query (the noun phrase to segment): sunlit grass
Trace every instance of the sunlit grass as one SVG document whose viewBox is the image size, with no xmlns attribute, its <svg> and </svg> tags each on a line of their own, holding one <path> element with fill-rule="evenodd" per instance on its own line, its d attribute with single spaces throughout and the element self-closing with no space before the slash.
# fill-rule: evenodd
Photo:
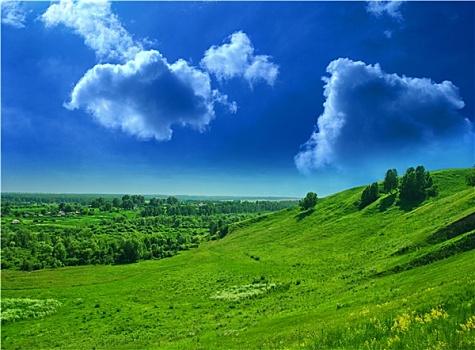
<svg viewBox="0 0 475 350">
<path fill-rule="evenodd" d="M 276 288 L 276 283 L 254 283 L 250 284 L 238 286 L 234 286 L 217 292 L 210 297 L 211 299 L 222 300 L 229 300 L 250 299 L 269 292 Z"/>
<path fill-rule="evenodd" d="M 1 304 L 1 323 L 4 324 L 8 322 L 13 322 L 33 318 L 42 318 L 55 313 L 62 303 L 54 299 L 42 299 L 44 300 L 25 298 L 2 298 L 0 302 Z"/>
</svg>

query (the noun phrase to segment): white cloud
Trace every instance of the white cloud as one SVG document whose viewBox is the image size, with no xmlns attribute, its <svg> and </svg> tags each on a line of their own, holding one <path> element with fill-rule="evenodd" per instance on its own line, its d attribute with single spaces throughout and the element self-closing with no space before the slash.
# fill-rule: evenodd
<svg viewBox="0 0 475 350">
<path fill-rule="evenodd" d="M 276 79 L 279 72 L 279 66 L 270 61 L 270 57 L 266 55 L 254 55 L 254 48 L 248 36 L 240 30 L 230 36 L 230 42 L 219 46 L 212 46 L 205 52 L 204 57 L 201 62 L 201 66 L 208 71 L 216 76 L 220 80 L 238 77 L 244 78 L 251 85 L 259 81 L 263 81 L 272 86 Z"/>
<path fill-rule="evenodd" d="M 404 19 L 400 11 L 400 8 L 404 1 L 398 0 L 368 0 L 367 3 L 367 11 L 373 15 L 377 17 L 381 17 L 382 15 L 386 14 L 395 19 L 400 21 Z"/>
<path fill-rule="evenodd" d="M 75 33 L 83 37 L 87 46 L 94 50 L 99 58 L 104 59 L 114 59 L 123 61 L 134 57 L 136 53 L 142 50 L 142 46 L 139 42 L 134 41 L 132 37 L 122 25 L 116 15 L 112 13 L 109 2 L 101 0 L 86 0 L 82 1 L 62 0 L 59 3 L 51 5 L 41 17 L 47 27 L 52 27 L 61 24 L 69 28 L 73 29 Z"/>
<path fill-rule="evenodd" d="M 144 140 L 153 139 L 161 141 L 172 139 L 172 125 L 188 126 L 203 132 L 215 117 L 214 105 L 221 104 L 232 113 L 236 113 L 237 107 L 236 102 L 229 102 L 227 96 L 211 88 L 210 78 L 209 74 L 191 66 L 185 61 L 180 59 L 171 65 L 157 50 L 144 50 L 143 45 L 135 40 L 122 25 L 119 19 L 111 10 L 110 3 L 106 1 L 81 1 L 61 0 L 60 4 L 52 4 L 42 16 L 45 26 L 50 27 L 62 24 L 84 38 L 85 44 L 95 51 L 98 58 L 104 61 L 119 61 L 119 63 L 100 63 L 88 71 L 75 86 L 71 94 L 71 100 L 64 105 L 70 109 L 84 109 L 94 116 L 101 125 L 113 129 L 118 129 Z"/>
<path fill-rule="evenodd" d="M 217 102 L 229 107 L 232 113 L 236 107 L 234 103 L 229 103 L 226 96 L 211 88 L 209 75 L 188 65 L 185 61 L 180 60 L 170 65 L 166 60 L 157 50 L 140 51 L 135 57 L 124 64 L 99 64 L 88 71 L 75 87 L 71 95 L 71 101 L 65 106 L 70 109 L 84 108 L 91 113 L 100 124 L 113 129 L 120 129 L 125 132 L 143 139 L 170 140 L 172 135 L 172 125 L 186 125 L 203 132 L 215 117 L 214 106 Z"/>
<path fill-rule="evenodd" d="M 428 79 L 413 78 L 385 73 L 378 64 L 372 65 L 341 58 L 330 63 L 327 68 L 330 77 L 323 77 L 325 84 L 324 91 L 325 101 L 323 114 L 319 117 L 314 131 L 295 158 L 296 167 L 303 172 L 328 166 L 341 167 L 347 165 L 356 165 L 383 157 L 389 158 L 393 160 L 404 155 L 411 155 L 437 148 L 443 149 L 456 140 L 459 144 L 465 140 L 472 143 L 472 125 L 468 119 L 462 117 L 458 111 L 464 107 L 464 102 L 460 99 L 458 88 L 448 81 L 438 84 Z"/>
<path fill-rule="evenodd" d="M 26 17 L 26 12 L 22 4 L 18 1 L 13 1 L 1 1 L 1 22 L 6 25 L 12 26 L 12 27 L 20 29 L 25 27 Z"/>
</svg>

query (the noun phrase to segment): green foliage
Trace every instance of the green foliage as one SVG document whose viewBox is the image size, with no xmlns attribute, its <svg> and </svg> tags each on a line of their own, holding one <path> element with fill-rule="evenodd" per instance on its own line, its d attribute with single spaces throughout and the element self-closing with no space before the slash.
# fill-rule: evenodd
<svg viewBox="0 0 475 350">
<path fill-rule="evenodd" d="M 400 186 L 400 200 L 405 203 L 419 203 L 426 199 L 429 196 L 435 196 L 437 192 L 435 187 L 433 186 L 433 182 L 430 173 L 425 171 L 425 169 L 423 166 L 419 166 L 415 169 L 412 167 L 408 168 L 405 174 L 403 175 Z"/>
<path fill-rule="evenodd" d="M 120 242 L 120 252 L 117 260 L 119 264 L 120 263 L 133 263 L 138 261 L 142 257 L 141 250 L 141 242 L 135 237 L 123 237 Z"/>
<path fill-rule="evenodd" d="M 466 176 L 466 181 L 469 186 L 475 186 L 475 165 L 473 168 L 472 166 L 470 173 L 469 172 Z"/>
<path fill-rule="evenodd" d="M 116 197 L 111 200 L 104 197 L 97 197 L 92 200 L 91 208 L 78 204 L 62 202 L 57 205 L 45 205 L 36 203 L 20 204 L 11 204 L 1 207 L 4 213 L 2 223 L 2 255 L 1 268 L 6 269 L 19 269 L 27 271 L 68 266 L 95 264 L 116 264 L 133 263 L 140 260 L 159 259 L 174 256 L 178 252 L 198 247 L 201 242 L 213 239 L 223 238 L 230 232 L 232 224 L 256 216 L 255 212 L 273 211 L 295 205 L 296 201 L 269 201 L 249 202 L 245 201 L 203 202 L 180 202 L 174 197 L 163 199 L 153 198 L 146 204 L 143 196 L 135 195 L 125 195 L 120 199 Z M 18 224 L 11 223 L 16 216 L 20 219 Z"/>
<path fill-rule="evenodd" d="M 299 205 L 302 211 L 308 210 L 314 208 L 317 203 L 318 199 L 318 197 L 316 193 L 312 192 L 308 192 L 305 198 L 303 198 L 300 202 L 299 200 Z"/>
<path fill-rule="evenodd" d="M 379 190 L 378 183 L 376 182 L 365 188 L 361 196 L 361 200 L 359 208 L 361 209 L 376 201 L 378 199 L 379 195 Z"/>
<path fill-rule="evenodd" d="M 383 183 L 383 188 L 386 193 L 392 193 L 392 191 L 397 189 L 399 185 L 399 180 L 398 173 L 396 169 L 390 169 L 386 171 L 385 177 Z"/>
</svg>

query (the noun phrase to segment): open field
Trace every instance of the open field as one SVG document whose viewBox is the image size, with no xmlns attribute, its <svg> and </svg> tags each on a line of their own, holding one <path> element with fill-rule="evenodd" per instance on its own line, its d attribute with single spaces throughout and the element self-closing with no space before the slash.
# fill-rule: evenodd
<svg viewBox="0 0 475 350">
<path fill-rule="evenodd" d="M 357 205 L 364 187 L 349 190 L 320 200 L 314 210 L 302 211 L 296 207 L 231 224 L 228 235 L 222 239 L 203 243 L 197 248 L 182 252 L 173 258 L 124 265 L 80 266 L 27 272 L 2 270 L 2 349 L 278 349 L 293 348 L 318 349 L 475 349 L 475 229 L 474 225 L 475 191 L 465 183 L 466 170 L 449 170 L 432 173 L 439 194 L 414 208 L 401 208 L 396 194 L 382 194 L 378 200 L 360 211 Z M 4 316 L 9 309 L 9 320 Z"/>
</svg>

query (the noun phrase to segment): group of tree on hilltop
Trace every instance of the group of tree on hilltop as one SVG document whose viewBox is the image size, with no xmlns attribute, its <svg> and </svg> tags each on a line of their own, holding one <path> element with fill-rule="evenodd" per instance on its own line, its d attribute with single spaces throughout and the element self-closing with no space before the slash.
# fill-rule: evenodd
<svg viewBox="0 0 475 350">
<path fill-rule="evenodd" d="M 437 194 L 437 190 L 433 183 L 430 173 L 425 170 L 424 166 L 420 165 L 415 168 L 411 167 L 407 169 L 404 175 L 400 179 L 396 169 L 390 169 L 386 172 L 382 186 L 382 193 L 393 194 L 398 191 L 399 193 L 399 200 L 401 204 L 407 204 L 412 205 L 417 204 L 423 201 L 427 198 Z M 358 209 L 362 209 L 379 199 L 380 189 L 379 183 L 375 182 L 366 187 L 362 193 Z M 299 206 L 302 211 L 308 210 L 314 208 L 318 200 L 317 194 L 313 192 L 308 192 L 306 197 L 299 201 Z M 475 169 L 472 175 L 467 177 L 468 184 L 475 183 Z"/>
<path fill-rule="evenodd" d="M 428 197 L 436 195 L 436 190 L 429 172 L 426 172 L 423 166 L 419 166 L 415 169 L 412 167 L 408 168 L 401 180 L 401 183 L 399 189 L 399 194 L 400 200 L 411 203 L 415 203 L 420 202 L 424 200 Z"/>
<path fill-rule="evenodd" d="M 408 168 L 404 175 L 400 179 L 396 169 L 391 169 L 387 170 L 383 183 L 383 192 L 393 194 L 393 192 L 399 190 L 399 199 L 401 203 L 405 203 L 416 204 L 421 202 L 428 197 L 437 195 L 437 191 L 429 172 L 425 170 L 424 166 L 420 165 L 415 168 L 413 167 Z M 380 188 L 377 182 L 375 182 L 365 188 L 362 194 L 359 208 L 361 209 L 376 201 L 379 197 Z"/>
<path fill-rule="evenodd" d="M 383 193 L 392 193 L 395 191 L 399 190 L 399 198 L 401 202 L 410 203 L 414 204 L 419 203 L 429 197 L 437 195 L 437 189 L 433 182 L 433 181 L 429 172 L 425 170 L 424 166 L 420 165 L 415 168 L 413 167 L 408 168 L 402 178 L 398 178 L 398 173 L 396 169 L 391 169 L 387 170 L 383 183 Z M 379 188 L 378 183 L 375 182 L 365 188 L 362 195 L 360 207 L 363 208 L 368 205 L 377 200 L 379 196 Z M 469 186 L 475 186 L 475 165 L 466 176 L 466 181 Z"/>
</svg>

